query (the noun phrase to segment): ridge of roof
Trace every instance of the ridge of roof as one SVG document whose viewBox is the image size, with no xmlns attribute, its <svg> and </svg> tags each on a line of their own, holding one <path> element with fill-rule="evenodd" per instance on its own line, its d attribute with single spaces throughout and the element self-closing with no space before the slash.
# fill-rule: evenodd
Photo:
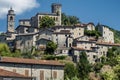
<svg viewBox="0 0 120 80">
<path fill-rule="evenodd" d="M 6 57 L 2 57 L 0 61 L 0 63 L 12 63 L 25 64 L 32 64 L 45 65 L 53 65 L 60 66 L 64 66 L 64 64 L 59 62 L 60 61 L 50 60 L 43 60 L 29 59 L 20 58 Z"/>
</svg>

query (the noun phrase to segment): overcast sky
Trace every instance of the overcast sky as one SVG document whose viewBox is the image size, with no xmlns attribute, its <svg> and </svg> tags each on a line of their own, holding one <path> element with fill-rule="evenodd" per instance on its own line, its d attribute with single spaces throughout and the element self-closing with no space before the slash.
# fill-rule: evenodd
<svg viewBox="0 0 120 80">
<path fill-rule="evenodd" d="M 66 13 L 68 15 L 73 15 L 79 17 L 81 22 L 85 23 L 92 22 L 96 24 L 98 23 L 98 22 L 102 24 L 107 25 L 115 29 L 120 30 L 120 0 L 0 0 L 0 32 L 2 32 L 6 31 L 6 24 L 7 26 L 6 19 L 7 18 L 6 15 L 11 6 L 15 10 L 16 18 L 16 26 L 17 28 L 19 19 L 30 18 L 35 15 L 36 15 L 37 12 L 51 12 L 51 3 L 61 3 L 62 5 L 62 12 Z"/>
</svg>

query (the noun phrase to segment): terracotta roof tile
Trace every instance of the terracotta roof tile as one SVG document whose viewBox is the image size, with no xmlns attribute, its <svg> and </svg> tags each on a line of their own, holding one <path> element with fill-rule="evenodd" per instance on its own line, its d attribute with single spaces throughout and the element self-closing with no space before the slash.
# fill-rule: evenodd
<svg viewBox="0 0 120 80">
<path fill-rule="evenodd" d="M 20 74 L 13 72 L 2 69 L 0 69 L 0 76 L 3 77 L 16 77 L 21 78 L 19 77 L 24 78 L 32 78 L 21 74 Z"/>
<path fill-rule="evenodd" d="M 64 64 L 59 62 L 60 61 L 50 60 L 43 60 L 29 59 L 17 58 L 7 57 L 3 57 L 2 59 L 1 57 L 0 63 L 12 63 L 25 64 L 33 64 L 46 65 L 53 65 L 60 66 L 64 66 Z"/>
<path fill-rule="evenodd" d="M 96 44 L 102 45 L 113 46 L 120 46 L 120 44 L 113 43 L 103 42 L 96 42 Z"/>
<path fill-rule="evenodd" d="M 70 31 L 71 30 L 62 30 L 59 32 L 54 32 L 54 34 L 71 34 Z"/>
<path fill-rule="evenodd" d="M 78 47 L 71 47 L 76 50 L 87 51 L 92 51 L 92 49 L 86 49 Z"/>
</svg>

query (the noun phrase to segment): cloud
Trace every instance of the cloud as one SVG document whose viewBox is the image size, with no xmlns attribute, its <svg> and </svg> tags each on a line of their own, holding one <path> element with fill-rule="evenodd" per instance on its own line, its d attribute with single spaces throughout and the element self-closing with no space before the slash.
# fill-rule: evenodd
<svg viewBox="0 0 120 80">
<path fill-rule="evenodd" d="M 39 3 L 37 3 L 37 0 L 0 0 L 0 18 L 4 18 L 8 12 L 8 11 L 10 8 L 11 7 L 14 9 L 16 14 L 18 15 L 30 10 L 34 8 L 35 8 L 39 7 Z"/>
</svg>

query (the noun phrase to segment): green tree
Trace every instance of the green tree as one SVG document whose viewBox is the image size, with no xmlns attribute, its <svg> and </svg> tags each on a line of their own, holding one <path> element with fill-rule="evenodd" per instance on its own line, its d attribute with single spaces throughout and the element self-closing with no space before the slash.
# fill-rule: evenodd
<svg viewBox="0 0 120 80">
<path fill-rule="evenodd" d="M 120 64 L 117 65 L 113 67 L 113 68 L 116 75 L 116 77 L 117 79 L 115 80 L 119 80 L 120 78 Z"/>
<path fill-rule="evenodd" d="M 46 46 L 46 51 L 45 49 L 46 53 L 53 54 L 54 54 L 54 52 L 57 48 L 57 44 L 51 41 L 49 42 L 48 42 Z"/>
<path fill-rule="evenodd" d="M 10 56 L 8 57 L 12 56 L 12 55 L 9 48 L 7 44 L 3 43 L 0 43 L 0 56 Z"/>
<path fill-rule="evenodd" d="M 74 77 L 75 79 L 76 75 L 76 72 L 77 74 L 76 68 L 73 63 L 68 62 L 68 63 L 65 64 L 64 72 L 65 78 L 65 80 L 71 79 L 69 80 L 76 80 L 72 78 Z"/>
<path fill-rule="evenodd" d="M 71 25 L 73 25 L 79 23 L 80 23 L 79 18 L 78 18 L 75 16 L 70 16 L 68 17 Z"/>
<path fill-rule="evenodd" d="M 3 43 L 0 43 L 0 52 L 5 51 L 3 52 L 8 52 L 9 54 L 10 50 L 7 44 Z"/>
<path fill-rule="evenodd" d="M 119 53 L 120 49 L 120 48 L 114 47 L 110 48 L 112 49 L 108 49 L 106 61 L 105 63 L 109 65 L 114 66 L 118 64 L 120 62 L 117 61 L 117 57 L 119 57 L 120 55 L 120 51 Z"/>
<path fill-rule="evenodd" d="M 89 30 L 85 30 L 84 33 L 85 35 L 90 36 L 95 36 L 97 39 L 100 35 L 101 37 L 101 33 L 96 30 L 91 30 L 93 31 Z"/>
<path fill-rule="evenodd" d="M 79 18 L 75 16 L 69 16 L 64 13 L 62 13 L 62 25 L 73 25 L 79 23 L 80 23 Z"/>
<path fill-rule="evenodd" d="M 42 19 L 40 21 L 40 28 L 49 28 L 55 25 L 55 23 L 54 19 L 48 16 L 46 16 L 42 17 Z"/>
<path fill-rule="evenodd" d="M 87 58 L 87 56 L 85 52 L 81 52 L 80 55 L 80 59 L 78 65 L 77 63 L 78 73 L 78 77 L 83 80 L 89 79 L 88 78 L 89 73 L 91 70 L 91 66 Z"/>
</svg>

